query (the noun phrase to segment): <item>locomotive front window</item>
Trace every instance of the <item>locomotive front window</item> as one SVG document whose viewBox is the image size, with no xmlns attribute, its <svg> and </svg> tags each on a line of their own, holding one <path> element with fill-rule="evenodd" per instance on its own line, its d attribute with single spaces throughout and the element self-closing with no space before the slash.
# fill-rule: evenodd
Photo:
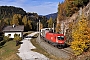
<svg viewBox="0 0 90 60">
<path fill-rule="evenodd" d="M 58 36 L 57 39 L 60 40 L 64 40 L 64 36 Z"/>
</svg>

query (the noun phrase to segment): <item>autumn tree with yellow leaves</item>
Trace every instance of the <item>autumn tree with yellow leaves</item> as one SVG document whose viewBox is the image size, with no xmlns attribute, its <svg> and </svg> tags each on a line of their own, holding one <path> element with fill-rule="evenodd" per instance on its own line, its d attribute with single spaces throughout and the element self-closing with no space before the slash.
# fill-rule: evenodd
<svg viewBox="0 0 90 60">
<path fill-rule="evenodd" d="M 87 49 L 89 48 L 90 44 L 90 36 L 87 25 L 88 25 L 87 19 L 83 16 L 85 15 L 82 15 L 81 18 L 75 26 L 76 27 L 72 30 L 72 34 L 73 42 L 71 43 L 71 47 L 74 51 L 75 55 L 79 55 L 83 53 L 81 52 L 83 52 Z"/>
<path fill-rule="evenodd" d="M 16 41 L 16 46 L 18 46 L 20 41 L 21 41 L 21 37 L 17 34 L 14 34 L 14 39 L 12 39 Z"/>
<path fill-rule="evenodd" d="M 50 19 L 46 22 L 48 22 L 48 28 L 52 28 L 53 26 L 53 20 L 51 16 Z"/>
<path fill-rule="evenodd" d="M 43 27 L 43 24 L 41 22 L 40 25 L 40 31 Z"/>
<path fill-rule="evenodd" d="M 32 29 L 32 24 L 31 26 L 32 21 L 30 20 L 28 20 L 27 23 L 30 29 Z"/>
<path fill-rule="evenodd" d="M 64 16 L 63 17 L 64 13 L 64 8 L 63 4 L 60 4 L 59 2 L 58 7 L 58 9 L 57 16 L 58 14 L 57 19 L 56 30 L 56 34 L 57 33 L 61 31 L 61 26 L 60 22 L 63 20 Z"/>
<path fill-rule="evenodd" d="M 14 25 L 19 25 L 19 19 L 21 19 L 21 15 L 19 14 L 14 14 L 12 19 L 10 23 L 11 25 L 16 24 Z"/>
<path fill-rule="evenodd" d="M 27 23 L 27 19 L 26 15 L 25 15 L 22 20 L 23 23 L 26 27 Z"/>
</svg>

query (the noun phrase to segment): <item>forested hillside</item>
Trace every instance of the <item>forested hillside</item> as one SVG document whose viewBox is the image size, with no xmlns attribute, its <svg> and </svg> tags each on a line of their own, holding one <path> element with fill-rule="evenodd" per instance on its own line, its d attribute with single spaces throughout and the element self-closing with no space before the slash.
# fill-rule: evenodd
<svg viewBox="0 0 90 60">
<path fill-rule="evenodd" d="M 43 28 L 44 27 L 46 27 L 46 23 L 45 23 L 47 20 L 48 19 L 44 16 L 40 16 L 36 13 L 29 13 L 28 11 L 28 13 L 21 8 L 12 6 L 0 6 L 0 29 L 1 31 L 3 27 L 9 25 L 14 25 L 12 24 L 19 25 L 24 25 L 25 27 L 25 31 L 33 30 L 37 30 L 37 27 L 36 29 L 39 19 L 40 19 L 42 24 L 44 24 Z M 28 27 L 29 27 L 29 28 L 28 29 Z"/>
<path fill-rule="evenodd" d="M 8 17 L 6 18 L 11 17 L 15 14 L 18 14 L 25 15 L 26 13 L 22 8 L 10 6 L 0 6 L 0 19 L 3 18 L 4 18 Z"/>
</svg>

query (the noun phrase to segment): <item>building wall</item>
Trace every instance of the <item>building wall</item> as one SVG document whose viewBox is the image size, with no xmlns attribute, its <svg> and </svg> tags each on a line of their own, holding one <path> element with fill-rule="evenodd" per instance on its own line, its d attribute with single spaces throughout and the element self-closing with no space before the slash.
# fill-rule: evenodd
<svg viewBox="0 0 90 60">
<path fill-rule="evenodd" d="M 4 36 L 5 35 L 6 36 L 10 35 L 9 39 L 10 38 L 14 38 L 14 34 L 19 34 L 21 38 L 22 36 L 23 38 L 22 32 L 5 32 Z"/>
</svg>

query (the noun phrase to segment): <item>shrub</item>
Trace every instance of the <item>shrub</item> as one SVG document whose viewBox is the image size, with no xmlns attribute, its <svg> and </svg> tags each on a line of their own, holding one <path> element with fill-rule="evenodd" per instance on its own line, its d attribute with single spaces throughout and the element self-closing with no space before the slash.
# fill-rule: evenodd
<svg viewBox="0 0 90 60">
<path fill-rule="evenodd" d="M 21 38 L 18 34 L 15 34 L 14 37 L 13 41 L 14 39 L 16 42 L 16 46 L 19 45 L 19 40 L 20 42 Z"/>
<path fill-rule="evenodd" d="M 9 42 L 9 36 L 4 36 L 3 41 L 7 42 L 8 40 Z"/>
</svg>

